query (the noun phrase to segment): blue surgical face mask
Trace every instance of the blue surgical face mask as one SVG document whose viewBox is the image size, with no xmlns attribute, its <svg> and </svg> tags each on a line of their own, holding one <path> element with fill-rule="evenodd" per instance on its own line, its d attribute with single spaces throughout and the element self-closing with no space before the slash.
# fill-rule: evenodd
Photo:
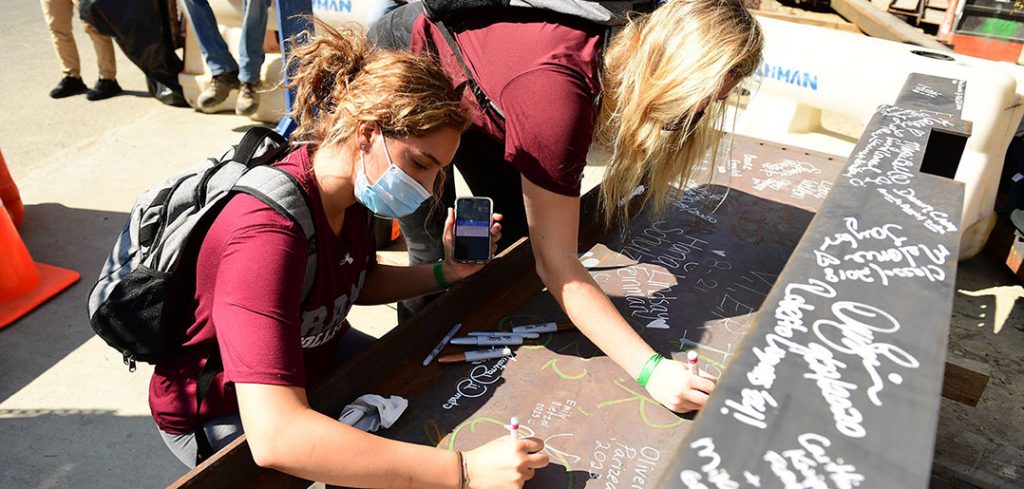
<svg viewBox="0 0 1024 489">
<path fill-rule="evenodd" d="M 360 167 L 357 171 L 355 186 L 355 196 L 357 200 L 375 214 L 383 217 L 398 218 L 407 216 L 415 212 L 422 203 L 430 197 L 431 193 L 396 165 L 391 159 L 383 135 L 381 139 L 389 166 L 373 186 L 369 184 L 366 175 L 364 152 L 360 151 Z"/>
</svg>

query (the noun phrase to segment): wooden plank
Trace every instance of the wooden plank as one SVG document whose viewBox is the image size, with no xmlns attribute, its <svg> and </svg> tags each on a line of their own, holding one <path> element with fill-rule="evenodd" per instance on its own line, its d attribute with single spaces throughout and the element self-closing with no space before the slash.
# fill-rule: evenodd
<svg viewBox="0 0 1024 489">
<path fill-rule="evenodd" d="M 949 357 L 945 365 L 942 397 L 973 407 L 978 405 L 987 385 L 991 370 L 987 365 L 977 361 L 954 355 Z"/>
<path fill-rule="evenodd" d="M 918 6 L 921 0 L 895 0 L 890 4 L 889 9 L 890 11 L 895 10 L 900 10 L 900 11 L 916 13 L 918 10 Z"/>
<path fill-rule="evenodd" d="M 894 106 L 879 106 L 823 208 L 819 210 L 761 310 L 751 331 L 660 484 L 664 487 L 787 487 L 813 483 L 818 487 L 928 487 L 939 409 L 943 367 L 953 300 L 963 189 L 962 183 L 919 172 L 936 127 L 966 138 L 959 118 L 965 86 L 963 81 L 911 74 Z M 958 161 L 961 154 L 951 151 L 942 156 Z"/>
<path fill-rule="evenodd" d="M 867 35 L 903 43 L 907 43 L 943 52 L 951 51 L 950 49 L 933 38 L 910 26 L 903 21 L 889 13 L 879 9 L 866 0 L 832 0 L 830 4 L 832 9 L 857 26 Z"/>
<path fill-rule="evenodd" d="M 940 25 L 943 21 L 945 17 L 945 11 L 943 10 L 928 7 L 925 10 L 923 17 L 921 18 L 921 22 L 936 25 Z"/>
<path fill-rule="evenodd" d="M 831 21 L 788 14 L 783 12 L 770 11 L 766 10 L 753 10 L 752 12 L 757 16 L 773 18 L 801 24 L 827 28 L 858 34 L 862 34 L 862 31 L 854 24 L 847 22 Z"/>
</svg>

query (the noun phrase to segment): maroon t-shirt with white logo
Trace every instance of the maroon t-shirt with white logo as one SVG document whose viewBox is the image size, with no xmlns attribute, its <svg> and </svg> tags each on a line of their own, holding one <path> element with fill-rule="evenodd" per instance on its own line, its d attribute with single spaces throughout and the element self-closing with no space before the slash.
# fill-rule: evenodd
<svg viewBox="0 0 1024 489">
<path fill-rule="evenodd" d="M 587 20 L 534 9 L 508 9 L 482 15 L 468 15 L 458 21 L 447 23 L 474 78 L 491 101 L 497 104 L 505 115 L 504 121 L 495 119 L 482 112 L 475 98 L 467 88 L 463 94 L 465 102 L 475 111 L 473 129 L 483 132 L 505 146 L 505 160 L 513 165 L 532 183 L 558 194 L 578 196 L 587 153 L 591 144 L 596 114 L 595 100 L 600 92 L 598 76 L 604 28 Z M 466 79 L 465 73 L 437 28 L 421 14 L 412 28 L 411 51 L 419 52 L 437 52 L 442 67 L 456 87 Z"/>
<path fill-rule="evenodd" d="M 159 429 L 174 434 L 193 432 L 198 425 L 196 413 L 196 379 L 212 346 L 219 345 L 224 371 L 216 376 L 202 404 L 201 420 L 205 422 L 215 417 L 238 412 L 234 382 L 308 387 L 330 370 L 337 341 L 349 327 L 345 317 L 359 293 L 368 271 L 376 263 L 375 244 L 369 226 L 369 212 L 358 203 L 347 209 L 340 238 L 331 231 L 312 172 L 308 150 L 303 146 L 275 165 L 296 177 L 307 195 L 316 227 L 318 252 L 316 277 L 308 301 L 301 298 L 309 246 L 299 226 L 250 195 L 237 195 L 222 209 L 202 243 L 197 262 L 194 317 L 181 342 L 186 348 L 174 358 L 156 367 L 150 385 L 150 406 Z"/>
</svg>

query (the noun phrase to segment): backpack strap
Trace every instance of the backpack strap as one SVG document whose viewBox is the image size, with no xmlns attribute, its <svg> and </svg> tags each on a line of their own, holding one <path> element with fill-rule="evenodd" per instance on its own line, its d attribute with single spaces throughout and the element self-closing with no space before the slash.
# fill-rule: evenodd
<svg viewBox="0 0 1024 489">
<path fill-rule="evenodd" d="M 316 232 L 313 218 L 307 198 L 298 181 L 289 172 L 270 166 L 258 166 L 246 172 L 235 185 L 233 190 L 253 196 L 299 226 L 307 240 L 308 248 L 308 258 L 304 278 L 302 294 L 303 300 L 307 298 L 312 288 L 317 267 L 317 257 Z"/>
<path fill-rule="evenodd" d="M 504 121 L 505 115 L 501 109 L 489 98 L 476 81 L 470 69 L 465 62 L 462 56 L 459 48 L 451 32 L 443 21 L 437 20 L 434 24 L 442 35 L 465 74 L 467 78 L 460 86 L 455 87 L 456 93 L 468 87 L 480 106 L 482 110 L 489 113 L 492 117 L 497 116 L 496 121 Z"/>
<path fill-rule="evenodd" d="M 202 402 L 212 384 L 213 379 L 224 369 L 218 349 L 215 347 L 202 368 L 197 379 L 196 398 L 196 412 L 201 420 L 200 411 Z M 206 459 L 214 454 L 215 452 L 207 436 L 202 421 L 194 432 L 194 437 L 197 445 L 196 462 L 197 467 Z"/>
<path fill-rule="evenodd" d="M 253 196 L 299 226 L 302 230 L 308 245 L 308 256 L 302 291 L 303 302 L 307 299 L 314 283 L 317 263 L 316 231 L 308 200 L 298 181 L 289 172 L 266 165 L 253 167 L 239 178 L 232 190 Z M 215 347 L 200 372 L 197 381 L 196 396 L 197 414 L 200 413 L 202 403 L 217 374 L 224 370 L 218 348 Z M 202 422 L 194 433 L 197 446 L 196 465 L 200 464 L 207 458 L 213 455 L 214 450 L 206 434 Z M 244 155 L 246 159 L 238 162 L 248 164 L 265 137 L 250 138 L 248 132 L 236 151 L 236 155 Z M 257 144 L 246 146 L 255 140 Z"/>
<path fill-rule="evenodd" d="M 247 130 L 244 136 L 236 147 L 231 160 L 243 164 L 250 168 L 260 164 L 261 160 L 255 157 L 260 150 L 270 144 L 275 144 L 280 148 L 288 148 L 288 140 L 276 132 L 268 128 L 260 126 L 256 126 Z"/>
</svg>

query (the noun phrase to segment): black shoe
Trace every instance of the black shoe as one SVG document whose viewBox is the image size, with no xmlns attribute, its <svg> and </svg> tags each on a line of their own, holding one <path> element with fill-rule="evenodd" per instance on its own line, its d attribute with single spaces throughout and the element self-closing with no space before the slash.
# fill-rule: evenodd
<svg viewBox="0 0 1024 489">
<path fill-rule="evenodd" d="M 88 90 L 86 97 L 89 101 L 94 101 L 106 99 L 115 96 L 123 91 L 116 79 L 98 79 L 93 88 Z"/>
<path fill-rule="evenodd" d="M 71 96 L 86 92 L 88 89 L 80 77 L 69 76 L 65 76 L 49 94 L 53 98 L 57 99 Z"/>
</svg>

